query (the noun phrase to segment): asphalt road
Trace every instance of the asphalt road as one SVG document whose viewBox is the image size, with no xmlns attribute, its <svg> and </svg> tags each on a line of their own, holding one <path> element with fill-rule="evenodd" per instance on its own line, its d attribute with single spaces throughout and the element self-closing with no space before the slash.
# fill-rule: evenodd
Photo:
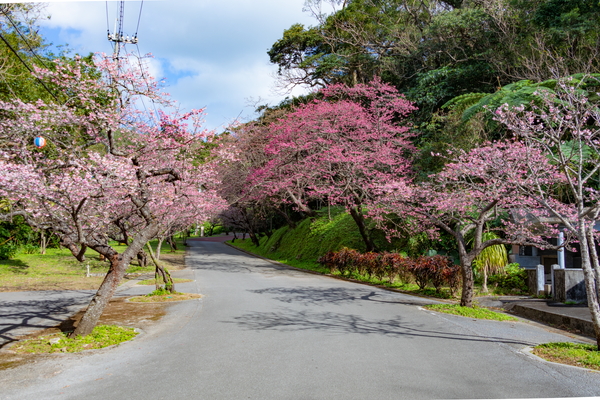
<svg viewBox="0 0 600 400">
<path fill-rule="evenodd" d="M 432 313 L 419 308 L 426 300 L 289 269 L 244 254 L 221 243 L 193 242 L 187 261 L 189 275 L 196 282 L 178 285 L 178 290 L 203 293 L 203 299 L 174 304 L 164 319 L 135 340 L 114 348 L 77 355 L 64 355 L 11 370 L 0 371 L 0 399 L 375 399 L 540 398 L 600 396 L 600 374 L 570 367 L 546 363 L 522 352 L 524 348 L 542 342 L 571 340 L 532 324 L 485 321 Z"/>
</svg>

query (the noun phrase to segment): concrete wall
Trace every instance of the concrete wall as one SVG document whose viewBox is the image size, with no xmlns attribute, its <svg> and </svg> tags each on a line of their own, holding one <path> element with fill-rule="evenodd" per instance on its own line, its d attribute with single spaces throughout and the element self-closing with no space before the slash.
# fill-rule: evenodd
<svg viewBox="0 0 600 400">
<path fill-rule="evenodd" d="M 533 296 L 537 296 L 538 295 L 537 284 L 537 269 L 533 268 L 526 268 L 527 274 L 527 283 L 529 291 L 529 294 Z"/>
<path fill-rule="evenodd" d="M 553 297 L 555 301 L 563 302 L 587 303 L 586 291 L 585 287 L 583 270 L 581 269 L 568 268 L 570 269 L 560 269 L 554 270 L 554 292 Z"/>
</svg>

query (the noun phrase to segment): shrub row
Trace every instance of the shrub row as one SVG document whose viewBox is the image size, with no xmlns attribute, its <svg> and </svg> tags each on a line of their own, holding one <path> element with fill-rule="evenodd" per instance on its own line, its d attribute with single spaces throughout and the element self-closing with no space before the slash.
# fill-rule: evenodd
<svg viewBox="0 0 600 400">
<path fill-rule="evenodd" d="M 344 248 L 337 252 L 329 252 L 318 259 L 319 263 L 328 267 L 333 272 L 338 272 L 343 275 L 349 275 L 356 274 L 382 280 L 387 279 L 391 284 L 397 279 L 404 283 L 409 283 L 414 280 L 421 290 L 431 283 L 438 293 L 443 286 L 449 286 L 452 295 L 460 283 L 460 267 L 453 264 L 449 258 L 441 255 L 429 256 L 422 256 L 415 258 L 405 257 L 397 253 L 361 253 L 352 249 Z"/>
</svg>

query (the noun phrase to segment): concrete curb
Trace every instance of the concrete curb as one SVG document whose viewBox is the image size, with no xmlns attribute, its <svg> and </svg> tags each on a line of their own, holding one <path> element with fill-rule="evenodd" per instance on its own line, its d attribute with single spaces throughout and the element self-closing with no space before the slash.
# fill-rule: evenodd
<svg viewBox="0 0 600 400">
<path fill-rule="evenodd" d="M 581 334 L 586 336 L 595 337 L 595 330 L 592 322 L 563 314 L 555 313 L 545 310 L 541 310 L 522 304 L 516 304 L 510 306 L 509 311 L 523 317 L 539 322 L 554 325 L 559 327 L 563 326 L 567 328 L 581 332 Z"/>
<path fill-rule="evenodd" d="M 534 354 L 533 353 L 533 347 L 528 346 L 520 350 L 520 354 L 521 353 L 539 362 L 545 363 L 571 368 L 582 371 L 595 373 L 600 374 L 600 371 L 588 368 L 576 366 L 568 364 L 559 363 L 547 360 Z"/>
</svg>

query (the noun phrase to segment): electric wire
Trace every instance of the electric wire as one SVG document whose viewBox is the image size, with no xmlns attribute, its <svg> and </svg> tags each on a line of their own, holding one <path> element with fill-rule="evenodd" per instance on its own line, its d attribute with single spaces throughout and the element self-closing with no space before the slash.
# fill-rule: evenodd
<svg viewBox="0 0 600 400">
<path fill-rule="evenodd" d="M 30 73 L 35 76 L 37 80 L 53 98 L 57 101 L 59 101 L 57 97 L 55 95 L 46 85 L 40 78 L 34 75 L 34 71 L 30 68 L 27 64 L 4 37 L 1 33 L 0 36 L 0 40 L 2 40 L 7 46 L 17 57 Z"/>
<path fill-rule="evenodd" d="M 48 67 L 44 61 L 38 56 L 29 43 L 27 39 L 21 32 L 16 24 L 5 10 L 2 9 L 1 11 L 9 21 L 19 35 L 30 51 L 40 62 L 44 67 L 48 68 Z"/>
<path fill-rule="evenodd" d="M 140 5 L 140 9 L 138 19 L 136 30 L 134 35 L 137 39 L 137 36 L 139 29 L 141 18 L 141 17 L 143 6 L 144 1 L 142 0 Z"/>
<path fill-rule="evenodd" d="M 108 1 L 105 1 L 106 9 L 106 13 L 107 31 L 107 36 L 111 35 L 110 34 L 110 27 L 109 16 Z"/>
<path fill-rule="evenodd" d="M 137 57 L 142 77 L 148 88 L 150 87 L 149 83 L 148 82 L 148 78 L 145 73 L 141 60 L 142 59 L 141 52 L 136 42 L 137 56 Z M 154 117 L 158 119 L 158 111 L 154 99 L 150 99 L 151 102 L 154 110 Z M 142 103 L 144 104 L 144 108 L 146 108 L 145 104 L 142 97 Z M 148 112 L 147 108 L 145 112 Z"/>
</svg>

